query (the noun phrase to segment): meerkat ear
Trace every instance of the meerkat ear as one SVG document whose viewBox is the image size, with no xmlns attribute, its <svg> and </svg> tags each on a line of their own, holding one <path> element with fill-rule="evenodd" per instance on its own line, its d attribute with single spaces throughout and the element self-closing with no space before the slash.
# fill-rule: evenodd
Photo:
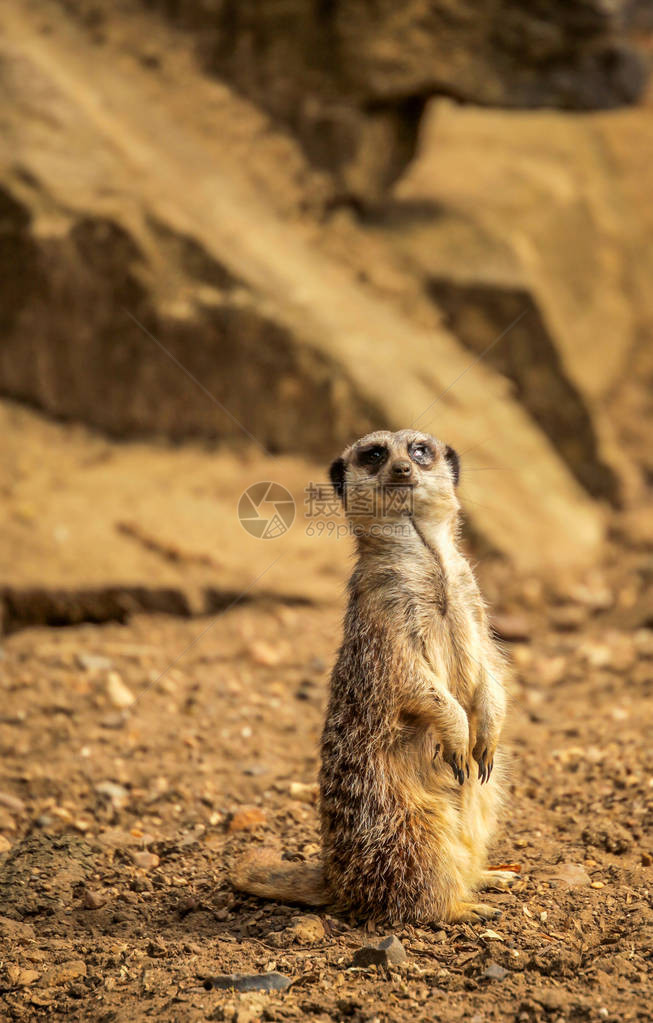
<svg viewBox="0 0 653 1023">
<path fill-rule="evenodd" d="M 341 499 L 344 499 L 345 462 L 343 458 L 339 456 L 331 465 L 329 469 L 329 477 L 336 493 Z"/>
<path fill-rule="evenodd" d="M 447 444 L 445 451 L 445 458 L 449 465 L 452 471 L 454 486 L 458 486 L 460 475 L 460 458 L 456 451 Z"/>
</svg>

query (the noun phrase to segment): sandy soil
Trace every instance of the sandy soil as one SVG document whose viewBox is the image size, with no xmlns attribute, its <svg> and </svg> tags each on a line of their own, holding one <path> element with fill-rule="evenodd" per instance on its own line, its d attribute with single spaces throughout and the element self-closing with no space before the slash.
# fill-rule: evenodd
<svg viewBox="0 0 653 1023">
<path fill-rule="evenodd" d="M 289 607 L 280 600 L 235 608 L 214 618 L 133 617 L 128 623 L 22 630 L 7 638 L 2 650 L 1 778 L 0 783 L 1 993 L 3 1018 L 21 1020 L 55 1017 L 70 1020 L 402 1020 L 651 1020 L 651 867 L 653 630 L 643 599 L 650 576 L 650 553 L 623 550 L 609 571 L 589 578 L 564 602 L 543 594 L 532 580 L 522 586 L 497 569 L 485 585 L 498 608 L 497 626 L 505 636 L 523 637 L 507 644 L 517 673 L 506 746 L 510 749 L 510 793 L 492 861 L 520 865 L 519 881 L 511 892 L 490 894 L 504 916 L 491 926 L 447 926 L 396 931 L 407 952 L 406 964 L 388 969 L 351 967 L 355 950 L 381 933 L 360 922 L 245 898 L 231 890 L 227 873 L 234 857 L 254 844 L 272 845 L 294 859 L 317 855 L 317 817 L 308 786 L 314 782 L 326 683 L 339 632 L 340 605 Z M 237 994 L 212 988 L 210 978 L 220 973 L 278 971 L 293 982 L 284 993 Z"/>
</svg>

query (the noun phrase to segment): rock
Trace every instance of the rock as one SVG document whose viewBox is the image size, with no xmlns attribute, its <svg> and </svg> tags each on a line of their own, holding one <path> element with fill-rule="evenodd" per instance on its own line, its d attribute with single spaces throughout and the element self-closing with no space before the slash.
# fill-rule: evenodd
<svg viewBox="0 0 653 1023">
<path fill-rule="evenodd" d="M 206 979 L 205 984 L 217 989 L 231 989 L 242 992 L 262 991 L 266 992 L 287 990 L 291 983 L 289 978 L 277 972 L 273 971 L 268 973 L 258 974 L 241 974 L 217 975 Z"/>
<path fill-rule="evenodd" d="M 11 842 L 4 835 L 0 835 L 0 854 L 8 852 L 12 846 Z"/>
<path fill-rule="evenodd" d="M 264 811 L 258 807 L 245 807 L 234 811 L 227 828 L 229 834 L 245 831 L 254 831 L 267 822 L 267 817 Z"/>
<path fill-rule="evenodd" d="M 87 971 L 85 962 L 80 960 L 74 960 L 58 964 L 48 969 L 43 975 L 42 982 L 44 987 L 51 987 L 69 983 L 75 980 L 86 977 Z"/>
<path fill-rule="evenodd" d="M 123 728 L 129 719 L 129 715 L 127 711 L 122 711 L 122 712 L 104 716 L 100 721 L 101 727 L 108 729 L 115 730 Z"/>
<path fill-rule="evenodd" d="M 535 7 L 513 4 L 506 0 L 482 7 L 470 0 L 458 0 L 454 12 L 446 0 L 411 0 L 402 4 L 400 20 L 393 4 L 377 6 L 358 0 L 333 0 L 326 11 L 296 1 L 269 9 L 262 20 L 255 0 L 241 0 L 233 9 L 187 0 L 170 7 L 164 0 L 156 0 L 156 6 L 195 31 L 200 45 L 212 38 L 212 64 L 214 71 L 301 135 L 303 145 L 318 164 L 337 172 L 356 195 L 374 199 L 412 153 L 419 116 L 428 97 L 441 93 L 464 104 L 507 107 L 555 107 L 589 109 L 632 102 L 642 93 L 646 79 L 645 55 L 639 55 L 625 30 L 635 17 L 624 3 L 608 4 L 591 0 L 578 11 L 557 0 Z M 329 57 L 315 58 L 321 46 Z"/>
<path fill-rule="evenodd" d="M 310 945 L 318 943 L 324 940 L 326 936 L 323 924 L 320 918 L 315 915 L 305 915 L 294 918 L 290 925 L 282 931 L 270 936 L 271 943 L 278 947 L 286 947 L 295 943 L 302 945 Z"/>
<path fill-rule="evenodd" d="M 509 974 L 507 970 L 495 962 L 490 962 L 482 972 L 481 977 L 488 980 L 502 980 Z"/>
<path fill-rule="evenodd" d="M 283 649 L 261 640 L 251 644 L 249 648 L 249 654 L 254 663 L 264 666 L 268 666 L 272 667 L 280 664 L 284 655 Z"/>
<path fill-rule="evenodd" d="M 533 872 L 537 879 L 546 881 L 553 882 L 555 886 L 559 885 L 564 888 L 570 888 L 583 886 L 591 884 L 591 880 L 586 870 L 581 864 L 570 862 L 563 862 L 550 867 L 545 867 Z"/>
<path fill-rule="evenodd" d="M 322 458 L 380 421 L 396 429 L 414 421 L 474 451 L 475 464 L 492 465 L 497 451 L 510 453 L 511 465 L 523 471 L 493 474 L 492 503 L 471 496 L 469 515 L 476 532 L 522 567 L 574 565 L 593 560 L 604 536 L 605 516 L 578 484 L 559 453 L 574 429 L 561 433 L 560 450 L 544 432 L 548 417 L 567 402 L 550 403 L 539 420 L 486 358 L 478 362 L 455 333 L 437 324 L 432 306 L 424 321 L 411 315 L 410 299 L 435 275 L 418 268 L 397 297 L 369 286 L 357 276 L 370 264 L 367 236 L 356 237 L 367 253 L 352 266 L 311 240 L 311 233 L 278 214 L 271 196 L 262 194 L 263 163 L 254 181 L 227 162 L 219 125 L 183 118 L 186 143 L 171 150 L 163 142 L 181 129 L 174 113 L 179 97 L 165 81 L 130 79 L 130 90 L 117 89 L 116 55 L 107 48 L 93 50 L 103 72 L 94 78 L 92 103 L 81 102 L 64 31 L 49 40 L 48 60 L 39 56 L 40 27 L 22 16 L 3 25 L 9 57 L 3 73 L 3 145 L 24 177 L 39 181 L 38 199 L 8 172 L 1 180 L 3 228 L 17 254 L 11 277 L 3 277 L 0 307 L 9 309 L 0 354 L 0 393 L 20 398 L 59 417 L 86 422 L 117 437 L 151 434 L 173 438 L 242 436 L 238 423 L 273 451 L 310 453 Z M 190 603 L 178 586 L 152 588 L 148 569 L 155 552 L 168 561 L 174 551 L 166 534 L 181 531 L 182 523 L 164 525 L 153 507 L 153 528 L 119 540 L 137 578 L 130 588 L 103 587 L 97 612 L 81 578 L 107 578 L 111 559 L 80 537 L 80 577 L 71 583 L 69 560 L 49 567 L 60 585 L 56 602 L 30 561 L 30 574 L 41 588 L 13 612 L 27 584 L 17 568 L 5 629 L 32 613 L 56 620 L 64 603 L 67 621 L 80 614 L 124 620 L 145 597 L 187 614 Z M 371 46 L 385 45 L 394 18 L 379 17 L 368 38 L 359 29 L 370 20 L 358 2 L 351 32 L 364 46 L 354 65 L 367 64 Z M 149 152 L 147 185 L 116 158 L 115 131 Z M 139 323 L 219 401 L 224 401 L 231 416 L 216 416 L 213 402 L 197 399 L 196 385 L 146 337 Z M 79 201 L 67 210 L 56 238 L 40 231 L 42 209 L 58 207 L 73 190 Z M 116 514 L 103 520 L 114 533 L 122 505 L 133 501 L 133 492 L 123 481 L 117 499 L 109 486 L 104 495 Z M 437 37 L 431 28 L 417 31 L 419 59 L 409 58 L 414 72 Z M 136 113 L 155 101 L 160 118 L 154 139 Z M 400 112 L 417 94 L 403 91 L 387 114 L 405 128 Z M 109 214 L 97 197 L 97 167 L 103 166 L 102 188 L 115 197 Z M 37 120 L 22 83 L 33 82 L 44 106 Z M 563 252 L 572 252 L 584 232 L 577 222 Z M 507 168 L 501 194 L 521 194 Z M 95 115 L 111 97 L 112 128 Z M 479 74 L 478 46 L 468 48 L 470 72 Z M 518 341 L 530 352 L 530 326 L 523 322 Z M 600 349 L 609 355 L 615 345 L 611 320 L 603 331 L 611 341 Z M 603 289 L 593 276 L 581 299 Z M 452 175 L 454 185 L 467 177 L 458 160 Z M 192 78 L 197 97 L 206 96 L 206 82 Z M 239 37 L 240 4 L 229 37 Z M 447 400 L 437 400 L 459 378 L 461 383 Z M 409 134 L 421 123 L 418 100 Z M 390 267 L 407 261 L 392 254 L 384 260 Z M 285 259 L 278 259 L 278 239 L 283 234 Z M 346 18 L 337 30 L 351 39 Z M 311 107 L 302 85 L 301 110 Z M 258 121 L 255 146 L 265 137 Z M 480 21 L 470 6 L 468 25 Z M 485 164 L 483 151 L 470 170 Z M 500 143 L 510 157 L 510 138 Z M 544 208 L 537 194 L 531 208 Z M 259 401 L 263 386 L 271 401 Z"/>
<path fill-rule="evenodd" d="M 354 954 L 352 965 L 363 967 L 373 965 L 387 966 L 398 965 L 406 961 L 407 957 L 405 949 L 401 942 L 395 935 L 385 937 L 374 943 L 366 945 L 358 949 Z"/>
<path fill-rule="evenodd" d="M 24 802 L 19 798 L 8 793 L 0 792 L 0 806 L 4 807 L 8 810 L 14 813 L 20 814 L 24 813 L 26 808 Z"/>
<path fill-rule="evenodd" d="M 11 964 L 6 967 L 7 979 L 11 987 L 24 987 L 29 986 L 37 981 L 40 975 L 36 970 L 22 968 L 15 964 Z"/>
<path fill-rule="evenodd" d="M 159 856 L 146 850 L 130 850 L 129 853 L 132 862 L 138 867 L 145 870 L 151 870 L 157 867 L 160 862 Z"/>
<path fill-rule="evenodd" d="M 307 784 L 299 782 L 291 782 L 289 788 L 289 793 L 291 798 L 312 805 L 317 803 L 319 787 L 316 783 L 311 784 Z"/>
<path fill-rule="evenodd" d="M 35 933 L 33 925 L 29 923 L 0 916 L 0 936 L 16 941 L 34 939 Z"/>
<path fill-rule="evenodd" d="M 644 277 L 634 272 L 632 252 L 638 250 L 651 229 L 649 216 L 641 218 L 644 194 L 650 191 L 648 176 L 636 171 L 635 146 L 650 149 L 652 133 L 647 109 L 618 115 L 572 118 L 554 111 L 522 113 L 473 109 L 434 99 L 422 118 L 417 156 L 395 188 L 395 196 L 405 202 L 436 204 L 439 217 L 427 230 L 402 233 L 401 248 L 433 283 L 433 296 L 442 307 L 448 327 L 475 352 L 498 335 L 497 322 L 508 323 L 525 308 L 528 315 L 484 358 L 513 381 L 526 405 L 584 489 L 617 501 L 621 453 L 607 440 L 614 418 L 601 403 L 621 374 L 632 373 L 632 353 L 637 344 L 637 332 L 652 320 L 653 302 L 644 282 L 653 273 L 653 254 L 646 251 Z M 623 191 L 625 200 L 617 212 L 613 206 L 614 193 Z M 600 153 L 609 151 L 612 162 L 607 165 Z"/>
<path fill-rule="evenodd" d="M 231 1023 L 257 1023 L 261 1020 L 266 1018 L 265 1007 L 266 998 L 264 994 L 241 994 L 236 1001 L 228 1001 L 217 1006 L 209 1019 Z"/>
<path fill-rule="evenodd" d="M 128 790 L 123 786 L 117 783 L 108 780 L 99 783 L 95 785 L 95 791 L 100 795 L 105 797 L 117 808 L 122 808 L 127 802 L 129 795 Z"/>
<path fill-rule="evenodd" d="M 79 665 L 83 670 L 91 672 L 109 671 L 113 668 L 113 663 L 111 659 L 105 656 L 81 652 L 77 654 L 77 661 Z"/>
<path fill-rule="evenodd" d="M 130 690 L 123 681 L 120 675 L 114 671 L 110 671 L 107 677 L 106 686 L 107 695 L 113 706 L 119 709 L 126 710 L 132 706 L 135 698 Z"/>
<path fill-rule="evenodd" d="M 82 904 L 85 909 L 92 910 L 96 910 L 103 907 L 107 903 L 107 898 L 104 893 L 85 888 L 82 894 Z"/>
<path fill-rule="evenodd" d="M 0 830 L 5 831 L 16 831 L 16 825 L 14 819 L 7 811 L 0 807 Z"/>
</svg>

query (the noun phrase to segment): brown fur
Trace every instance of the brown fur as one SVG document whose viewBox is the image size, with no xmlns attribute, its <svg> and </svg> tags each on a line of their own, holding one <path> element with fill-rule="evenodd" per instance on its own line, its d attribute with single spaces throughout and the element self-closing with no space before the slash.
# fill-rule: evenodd
<svg viewBox="0 0 653 1023">
<path fill-rule="evenodd" d="M 472 901 L 472 890 L 491 883 L 485 868 L 486 848 L 498 810 L 500 771 L 490 777 L 505 711 L 503 660 L 490 636 L 484 605 L 470 566 L 458 548 L 457 456 L 437 439 L 413 431 L 379 432 L 356 441 L 332 467 L 332 478 L 343 496 L 357 542 L 358 560 L 350 582 L 343 642 L 331 677 L 330 696 L 322 738 L 320 779 L 322 848 L 322 866 L 266 864 L 255 857 L 239 867 L 234 882 L 237 888 L 262 896 L 317 904 L 327 901 L 341 911 L 399 924 L 493 916 L 492 908 Z M 369 510 L 365 502 L 373 495 L 399 494 L 397 483 L 412 500 L 407 508 Z M 493 874 L 495 884 L 508 880 Z"/>
</svg>

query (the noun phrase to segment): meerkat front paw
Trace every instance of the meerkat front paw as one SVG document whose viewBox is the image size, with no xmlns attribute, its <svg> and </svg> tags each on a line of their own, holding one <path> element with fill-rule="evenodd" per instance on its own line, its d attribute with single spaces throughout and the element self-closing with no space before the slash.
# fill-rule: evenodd
<svg viewBox="0 0 653 1023">
<path fill-rule="evenodd" d="M 453 749 L 438 743 L 435 749 L 435 755 L 434 759 L 441 753 L 443 761 L 451 767 L 454 777 L 459 784 L 463 785 L 470 773 L 468 748 L 464 745 L 457 749 Z"/>
<path fill-rule="evenodd" d="M 492 773 L 500 729 L 500 722 L 494 722 L 491 718 L 479 723 L 472 752 L 472 756 L 478 766 L 478 777 L 481 784 L 489 782 Z"/>
<path fill-rule="evenodd" d="M 489 676 L 479 687 L 475 695 L 473 720 L 476 726 L 472 755 L 478 766 L 478 776 L 481 784 L 489 782 L 491 776 L 497 747 L 505 714 L 505 696 L 502 688 L 493 676 Z"/>
<path fill-rule="evenodd" d="M 481 784 L 489 781 L 493 767 L 495 750 L 478 741 L 474 748 L 472 755 L 478 766 L 478 777 Z"/>
</svg>

